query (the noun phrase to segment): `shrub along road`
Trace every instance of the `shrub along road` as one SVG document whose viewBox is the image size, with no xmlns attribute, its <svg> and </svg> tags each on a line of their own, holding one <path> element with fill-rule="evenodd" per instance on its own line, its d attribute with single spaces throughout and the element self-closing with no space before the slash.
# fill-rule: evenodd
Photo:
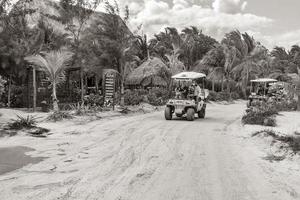
<svg viewBox="0 0 300 200">
<path fill-rule="evenodd" d="M 230 105 L 210 104 L 207 110 L 207 118 L 191 122 L 176 119 L 165 122 L 162 111 L 149 114 L 105 119 L 86 123 L 70 121 L 55 123 L 45 123 L 40 125 L 51 129 L 54 134 L 44 139 L 21 136 L 0 140 L 0 146 L 26 146 L 34 148 L 36 152 L 29 152 L 34 157 L 49 157 L 40 163 L 26 166 L 21 169 L 0 176 L 0 199 L 92 199 L 115 200 L 220 200 L 238 200 L 249 199 L 266 200 L 299 199 L 300 183 L 299 171 L 287 170 L 277 170 L 275 164 L 262 159 L 262 153 L 243 136 L 240 120 L 245 108 L 245 102 Z"/>
</svg>

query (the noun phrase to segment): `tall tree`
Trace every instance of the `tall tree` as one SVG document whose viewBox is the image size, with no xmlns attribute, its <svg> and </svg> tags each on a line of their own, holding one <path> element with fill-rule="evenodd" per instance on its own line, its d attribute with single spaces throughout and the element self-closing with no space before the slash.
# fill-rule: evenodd
<svg viewBox="0 0 300 200">
<path fill-rule="evenodd" d="M 203 34 L 201 30 L 200 32 L 197 27 L 191 26 L 193 27 L 186 28 L 182 30 L 181 39 L 182 37 L 183 43 L 184 44 L 182 47 L 183 53 L 182 55 L 184 62 L 185 65 L 188 70 L 191 70 L 196 61 L 200 60 L 203 56 L 217 44 L 216 40 L 208 36 Z"/>
<path fill-rule="evenodd" d="M 196 71 L 203 72 L 207 74 L 210 81 L 212 81 L 212 90 L 215 90 L 215 83 L 219 82 L 220 84 L 221 82 L 221 90 L 223 90 L 224 72 L 225 57 L 223 47 L 222 45 L 218 44 L 219 45 L 215 45 L 215 47 L 206 53 L 202 59 L 195 64 L 194 69 Z"/>
<path fill-rule="evenodd" d="M 102 18 L 95 21 L 92 26 L 96 28 L 90 30 L 92 37 L 90 38 L 96 42 L 102 50 L 102 59 L 106 60 L 106 64 L 111 68 L 115 68 L 119 73 L 121 77 L 121 104 L 124 105 L 124 85 L 127 71 L 126 68 L 127 67 L 126 63 L 136 58 L 132 51 L 134 48 L 134 39 L 133 35 L 129 30 L 126 24 L 127 24 L 129 17 L 129 12 L 128 7 L 125 7 L 125 17 L 121 18 L 120 10 L 118 5 L 115 1 L 115 4 L 112 4 L 107 1 L 105 3 L 107 13 Z"/>
<path fill-rule="evenodd" d="M 185 69 L 186 69 L 184 65 L 179 59 L 180 54 L 180 50 L 177 46 L 177 49 L 174 44 L 173 50 L 174 49 L 171 53 L 166 55 L 166 56 L 168 59 L 169 63 L 169 67 L 172 74 L 174 75 L 180 72 L 185 71 Z"/>
<path fill-rule="evenodd" d="M 72 59 L 73 53 L 66 51 L 51 51 L 49 52 L 43 53 L 42 55 L 38 55 L 28 56 L 24 59 L 28 62 L 42 69 L 46 72 L 48 76 L 48 80 L 51 84 L 52 88 L 52 92 L 53 106 L 54 111 L 58 111 L 59 110 L 56 89 L 57 85 L 65 81 L 65 70 L 68 65 L 68 64 Z"/>
<path fill-rule="evenodd" d="M 84 95 L 85 91 L 84 90 L 83 79 L 84 63 L 87 61 L 79 55 L 81 50 L 80 47 L 85 46 L 80 44 L 82 44 L 82 38 L 85 31 L 89 25 L 89 21 L 97 8 L 101 1 L 102 0 L 60 0 L 61 10 L 61 20 L 65 25 L 65 30 L 71 35 L 72 39 L 72 50 L 74 53 L 73 65 L 78 64 L 81 69 L 81 101 L 84 102 Z"/>
</svg>

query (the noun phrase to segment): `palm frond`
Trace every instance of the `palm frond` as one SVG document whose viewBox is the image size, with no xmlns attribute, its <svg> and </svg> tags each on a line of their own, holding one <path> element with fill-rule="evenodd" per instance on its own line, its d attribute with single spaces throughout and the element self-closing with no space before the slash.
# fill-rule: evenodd
<svg viewBox="0 0 300 200">
<path fill-rule="evenodd" d="M 37 67 L 39 67 L 45 70 L 46 69 L 50 68 L 49 67 L 48 63 L 46 59 L 40 55 L 31 55 L 33 56 L 28 56 L 24 58 L 26 61 L 36 66 Z"/>
<path fill-rule="evenodd" d="M 55 81 L 56 83 L 60 83 L 65 80 L 65 76 L 64 71 L 67 66 L 68 62 L 70 62 L 72 58 L 73 54 L 73 53 L 66 51 L 51 51 L 49 52 L 43 52 L 42 55 L 37 55 L 29 56 L 25 58 L 26 61 L 42 68 L 48 73 L 50 82 Z"/>
</svg>

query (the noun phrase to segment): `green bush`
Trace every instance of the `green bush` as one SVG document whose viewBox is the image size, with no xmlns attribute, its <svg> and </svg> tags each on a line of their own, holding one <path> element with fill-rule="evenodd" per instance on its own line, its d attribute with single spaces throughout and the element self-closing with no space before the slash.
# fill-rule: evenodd
<svg viewBox="0 0 300 200">
<path fill-rule="evenodd" d="M 137 105 L 143 102 L 145 102 L 155 106 L 164 105 L 171 96 L 171 92 L 168 89 L 164 88 L 151 88 L 153 89 L 146 90 L 146 89 L 126 90 L 125 93 L 124 97 L 126 106 L 127 105 Z"/>
<path fill-rule="evenodd" d="M 271 104 L 280 112 L 281 111 L 293 111 L 297 110 L 297 101 L 295 100 L 284 100 L 280 101 L 276 101 Z"/>
<path fill-rule="evenodd" d="M 91 95 L 86 95 L 84 98 L 84 100 L 85 104 L 92 107 L 97 106 L 103 106 L 104 102 L 104 97 L 98 94 L 94 95 L 96 94 L 89 94 Z"/>
<path fill-rule="evenodd" d="M 1 75 L 0 76 L 0 100 L 5 91 L 5 85 L 7 81 L 3 79 Z"/>
<path fill-rule="evenodd" d="M 15 121 L 13 118 L 12 122 L 9 122 L 8 124 L 8 128 L 11 130 L 20 130 L 26 128 L 24 129 L 28 129 L 36 127 L 37 119 L 36 117 L 29 115 L 25 117 L 24 117 L 17 115 L 17 119 Z"/>
<path fill-rule="evenodd" d="M 232 92 L 231 94 L 231 98 L 234 100 L 242 99 L 241 95 L 237 92 Z"/>
<path fill-rule="evenodd" d="M 217 92 L 213 91 L 210 91 L 208 96 L 208 100 L 211 101 L 217 101 L 217 94 L 218 96 Z"/>
<path fill-rule="evenodd" d="M 137 105 L 143 102 L 144 96 L 146 95 L 147 91 L 145 90 L 140 89 L 138 90 L 126 90 L 124 96 L 125 105 Z"/>
<path fill-rule="evenodd" d="M 154 88 L 149 90 L 149 94 L 147 96 L 149 102 L 148 103 L 152 105 L 157 106 L 165 105 L 168 100 L 171 96 L 171 92 L 168 89 L 164 88 Z"/>
<path fill-rule="evenodd" d="M 76 105 L 72 105 L 70 106 L 72 111 L 75 111 L 75 115 L 80 116 L 85 115 L 94 114 L 99 111 L 103 111 L 103 107 L 97 106 L 91 106 L 77 103 Z"/>
<path fill-rule="evenodd" d="M 57 122 L 55 121 L 60 121 L 64 119 L 72 119 L 73 117 L 72 115 L 67 112 L 60 111 L 56 111 L 52 113 L 47 117 L 47 120 Z"/>
<path fill-rule="evenodd" d="M 230 99 L 230 95 L 226 92 L 225 91 L 221 92 L 210 91 L 208 98 L 209 101 L 229 101 Z"/>
<path fill-rule="evenodd" d="M 276 126 L 276 120 L 274 116 L 278 114 L 278 112 L 275 107 L 265 105 L 263 106 L 250 108 L 247 112 L 242 118 L 242 123 L 245 124 L 261 125 L 268 126 Z"/>
<path fill-rule="evenodd" d="M 23 102 L 24 98 L 24 91 L 26 91 L 26 89 L 22 86 L 12 85 L 11 88 L 11 93 L 10 106 L 15 108 L 19 108 L 27 106 L 26 105 L 24 101 Z M 6 87 L 4 92 L 1 97 L 1 101 L 3 105 L 1 106 L 3 106 L 7 105 L 8 95 L 8 87 Z"/>
</svg>

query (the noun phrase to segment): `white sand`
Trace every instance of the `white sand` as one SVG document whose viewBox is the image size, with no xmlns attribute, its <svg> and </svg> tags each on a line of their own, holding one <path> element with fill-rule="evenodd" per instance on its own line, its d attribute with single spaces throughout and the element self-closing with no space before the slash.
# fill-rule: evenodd
<svg viewBox="0 0 300 200">
<path fill-rule="evenodd" d="M 13 172 L 0 176 L 0 199 L 18 200 L 23 199 L 75 199 L 132 200 L 204 200 L 208 199 L 219 200 L 241 200 L 246 199 L 269 200 L 279 200 L 300 199 L 300 174 L 298 161 L 291 159 L 273 163 L 262 159 L 266 154 L 267 144 L 262 138 L 251 138 L 251 133 L 262 128 L 258 126 L 242 126 L 240 120 L 245 107 L 245 101 L 229 105 L 209 104 L 206 118 L 190 122 L 183 120 L 164 121 L 163 111 L 142 115 L 136 115 L 125 117 L 107 117 L 103 119 L 90 122 L 80 119 L 54 123 L 44 122 L 39 125 L 50 128 L 53 134 L 45 138 L 34 138 L 24 135 L 0 139 L 0 147 L 9 146 L 28 146 L 36 149 L 31 155 L 49 158 L 37 164 L 27 166 Z M 284 129 L 284 123 L 285 117 L 279 120 L 280 127 Z"/>
</svg>

